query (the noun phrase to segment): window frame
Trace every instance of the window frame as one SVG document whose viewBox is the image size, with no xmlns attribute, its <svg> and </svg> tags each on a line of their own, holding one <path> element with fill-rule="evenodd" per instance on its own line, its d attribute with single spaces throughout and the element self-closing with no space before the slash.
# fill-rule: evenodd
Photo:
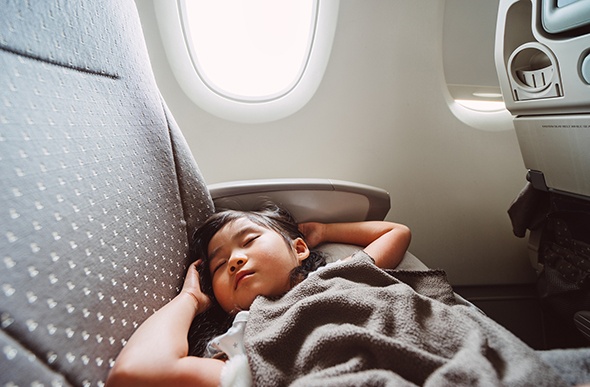
<svg viewBox="0 0 590 387">
<path fill-rule="evenodd" d="M 186 0 L 154 0 L 155 11 L 167 58 L 174 75 L 185 94 L 196 104 L 204 110 L 220 118 L 241 123 L 262 123 L 274 121 L 284 118 L 298 111 L 309 102 L 319 87 L 329 60 L 338 19 L 339 0 L 316 0 L 316 24 L 307 62 L 298 80 L 285 92 L 267 99 L 250 101 L 229 95 L 223 95 L 209 87 L 199 74 L 188 47 L 188 40 L 183 27 L 182 5 Z"/>
<path fill-rule="evenodd" d="M 442 90 L 449 109 L 458 120 L 473 128 L 486 131 L 495 131 L 514 130 L 513 117 L 506 107 L 496 110 L 480 110 L 463 105 L 461 100 L 485 101 L 498 100 L 502 99 L 477 96 L 481 92 L 501 93 L 493 56 L 494 51 L 489 51 L 492 61 L 490 70 L 494 73 L 486 72 L 487 75 L 492 74 L 495 82 L 489 83 L 490 79 L 485 77 L 475 80 L 471 77 L 457 77 L 457 75 L 464 71 L 469 67 L 473 67 L 473 62 L 468 59 L 472 57 L 485 57 L 484 52 L 465 51 L 466 55 L 462 53 L 453 56 L 452 66 L 448 66 L 446 55 L 456 54 L 456 50 L 449 50 L 446 43 L 452 44 L 457 41 L 453 33 L 457 28 L 448 29 L 449 26 L 457 27 L 456 20 L 448 21 L 448 14 L 457 17 L 463 15 L 454 8 L 459 4 L 464 3 L 474 4 L 468 0 L 446 1 L 441 14 L 442 19 L 440 41 L 442 63 L 441 65 L 443 72 L 442 77 L 443 81 Z M 460 30 L 462 35 L 468 29 L 469 23 L 473 23 L 472 19 L 460 18 L 466 24 Z M 489 48 L 490 45 L 482 44 L 478 41 L 477 48 Z M 494 34 L 494 41 L 490 41 L 492 50 L 496 50 Z M 496 26 L 496 15 L 489 25 Z M 487 31 L 487 28 L 481 29 L 483 24 L 479 24 L 481 31 Z M 460 62 L 455 62 L 455 58 L 461 58 Z M 479 0 L 484 4 L 489 0 Z M 453 73 L 448 73 L 449 69 L 453 70 Z"/>
</svg>

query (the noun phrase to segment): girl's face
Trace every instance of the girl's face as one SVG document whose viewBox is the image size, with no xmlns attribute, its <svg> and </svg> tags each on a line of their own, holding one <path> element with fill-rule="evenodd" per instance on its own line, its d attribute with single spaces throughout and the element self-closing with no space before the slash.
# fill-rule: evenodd
<svg viewBox="0 0 590 387">
<path fill-rule="evenodd" d="M 273 230 L 258 225 L 246 218 L 241 218 L 224 225 L 211 239 L 208 247 L 209 265 L 212 281 L 213 291 L 218 302 L 226 312 L 231 313 L 241 310 L 247 310 L 258 295 L 270 297 L 282 295 L 290 289 L 290 272 L 309 256 L 309 250 L 303 239 L 297 238 L 288 245 L 282 236 Z"/>
</svg>

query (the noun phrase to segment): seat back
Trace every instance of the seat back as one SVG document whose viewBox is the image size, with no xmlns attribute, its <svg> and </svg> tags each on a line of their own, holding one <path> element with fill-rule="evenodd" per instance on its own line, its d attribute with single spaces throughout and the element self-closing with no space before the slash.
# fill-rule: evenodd
<svg viewBox="0 0 590 387">
<path fill-rule="evenodd" d="M 102 385 L 115 358 L 133 331 L 149 316 L 178 293 L 188 262 L 188 236 L 213 210 L 212 202 L 188 147 L 161 99 L 152 73 L 134 0 L 21 1 L 0 0 L 0 213 L 0 385 Z"/>
</svg>

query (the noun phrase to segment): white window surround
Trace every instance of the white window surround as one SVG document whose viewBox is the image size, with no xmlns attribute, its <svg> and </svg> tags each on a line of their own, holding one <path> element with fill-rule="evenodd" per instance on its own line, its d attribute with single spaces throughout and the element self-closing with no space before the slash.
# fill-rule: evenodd
<svg viewBox="0 0 590 387">
<path fill-rule="evenodd" d="M 169 63 L 176 78 L 182 89 L 193 102 L 206 111 L 221 118 L 242 123 L 261 123 L 273 121 L 289 116 L 303 107 L 312 97 L 320 84 L 328 62 L 337 23 L 339 0 L 318 0 L 315 34 L 311 47 L 309 59 L 299 81 L 286 93 L 276 97 L 260 101 L 248 101 L 221 95 L 209 88 L 199 75 L 187 46 L 187 40 L 183 29 L 181 12 L 183 0 L 153 0 L 160 31 Z"/>
<path fill-rule="evenodd" d="M 460 102 L 460 100 L 451 95 L 448 84 L 444 81 L 446 77 L 442 76 L 441 90 L 445 100 L 450 110 L 457 119 L 469 126 L 476 129 L 486 131 L 497 131 L 514 130 L 514 126 L 513 121 L 514 117 L 504 106 L 501 110 L 489 111 L 477 110 L 471 109 Z"/>
<path fill-rule="evenodd" d="M 469 107 L 460 100 L 481 101 L 501 101 L 500 97 L 493 94 L 501 93 L 494 62 L 494 44 L 497 9 L 499 0 L 445 0 L 442 16 L 441 46 L 443 75 L 444 82 L 442 89 L 445 100 L 454 116 L 460 121 L 473 128 L 486 131 L 493 131 L 514 130 L 513 117 L 509 111 L 504 107 L 498 110 L 479 109 L 475 107 Z M 477 15 L 478 19 L 474 20 L 473 15 Z"/>
<path fill-rule="evenodd" d="M 470 109 L 455 100 L 448 93 L 447 102 L 452 113 L 461 121 L 467 125 L 480 130 L 489 131 L 493 131 L 514 130 L 513 119 L 514 118 L 506 108 L 498 111 L 481 111 Z"/>
</svg>

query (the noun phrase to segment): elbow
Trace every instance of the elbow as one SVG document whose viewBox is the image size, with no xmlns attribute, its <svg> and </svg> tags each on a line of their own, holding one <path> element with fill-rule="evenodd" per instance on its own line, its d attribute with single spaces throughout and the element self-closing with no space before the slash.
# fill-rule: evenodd
<svg viewBox="0 0 590 387">
<path fill-rule="evenodd" d="M 120 387 L 145 386 L 146 379 L 145 381 L 146 372 L 140 367 L 117 360 L 108 375 L 106 382 L 106 387 Z"/>
<path fill-rule="evenodd" d="M 132 374 L 127 371 L 124 367 L 119 366 L 116 364 L 111 370 L 108 375 L 106 382 L 106 387 L 130 386 L 134 385 L 133 378 Z"/>
<path fill-rule="evenodd" d="M 404 257 L 410 245 L 412 237 L 411 229 L 407 225 L 398 224 L 394 230 L 395 235 L 394 238 L 394 250 L 397 252 L 393 255 L 395 256 L 394 262 L 392 262 L 391 268 L 393 268 L 399 264 Z"/>
<path fill-rule="evenodd" d="M 401 228 L 401 232 L 405 239 L 407 243 L 407 246 L 409 246 L 411 241 L 412 237 L 411 229 L 407 226 L 406 225 L 402 225 Z"/>
<path fill-rule="evenodd" d="M 400 246 L 406 249 L 409 247 L 412 237 L 411 229 L 407 226 L 403 224 L 392 223 L 391 230 L 390 232 L 394 238 L 395 242 L 400 244 Z"/>
</svg>

